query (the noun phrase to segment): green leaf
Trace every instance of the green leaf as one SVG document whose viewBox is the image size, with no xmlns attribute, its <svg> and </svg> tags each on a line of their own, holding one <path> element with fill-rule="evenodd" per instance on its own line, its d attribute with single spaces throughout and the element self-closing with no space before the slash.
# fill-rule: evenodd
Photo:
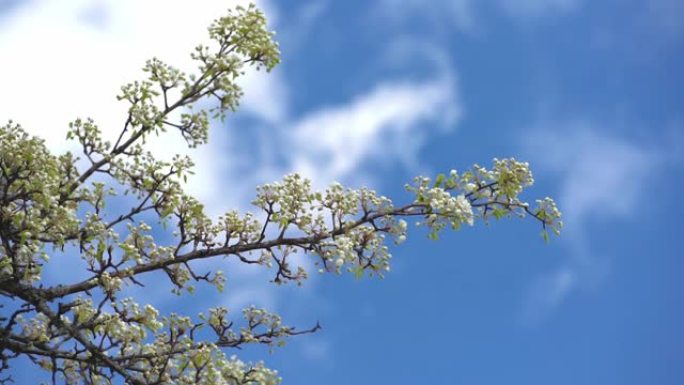
<svg viewBox="0 0 684 385">
<path fill-rule="evenodd" d="M 435 188 L 441 187 L 441 186 L 444 181 L 446 177 L 445 174 L 441 173 L 437 175 L 434 185 Z"/>
<path fill-rule="evenodd" d="M 363 267 L 359 265 L 353 270 L 356 279 L 361 279 L 363 276 L 364 271 Z"/>
<path fill-rule="evenodd" d="M 103 256 L 106 246 L 104 242 L 100 242 L 99 244 L 98 242 L 98 246 L 95 257 L 98 261 L 102 261 L 103 260 Z"/>
<path fill-rule="evenodd" d="M 492 210 L 492 214 L 494 215 L 496 219 L 500 219 L 505 216 L 508 212 L 507 210 L 500 207 L 497 207 Z"/>
<path fill-rule="evenodd" d="M 542 230 L 542 232 L 540 234 L 546 243 L 549 243 L 550 239 L 549 240 L 549 235 L 547 230 Z"/>
<path fill-rule="evenodd" d="M 168 205 L 168 206 L 164 208 L 162 212 L 160 214 L 161 218 L 164 218 L 171 214 L 173 210 L 173 206 L 172 205 Z"/>
</svg>

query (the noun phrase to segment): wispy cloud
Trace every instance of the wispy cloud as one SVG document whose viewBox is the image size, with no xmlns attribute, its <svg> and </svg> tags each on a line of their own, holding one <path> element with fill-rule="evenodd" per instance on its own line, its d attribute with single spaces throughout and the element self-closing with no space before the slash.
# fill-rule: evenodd
<svg viewBox="0 0 684 385">
<path fill-rule="evenodd" d="M 375 11 L 377 15 L 381 15 L 391 22 L 398 23 L 412 23 L 419 19 L 423 19 L 433 26 L 451 29 L 456 28 L 464 32 L 472 32 L 476 28 L 475 13 L 476 2 L 472 0 L 438 0 L 427 3 L 420 0 L 383 0 L 379 2 Z"/>
<path fill-rule="evenodd" d="M 461 114 L 461 108 L 456 99 L 455 90 L 451 82 L 440 79 L 422 82 L 389 82 L 379 83 L 368 92 L 357 96 L 353 100 L 341 105 L 320 108 L 303 117 L 292 125 L 292 168 L 312 177 L 316 180 L 330 181 L 335 180 L 347 180 L 361 169 L 365 168 L 363 162 L 389 163 L 399 160 L 409 165 L 415 164 L 417 153 L 430 127 L 452 124 Z"/>
<path fill-rule="evenodd" d="M 329 10 L 331 4 L 331 0 L 307 0 L 298 2 L 296 6 L 292 11 L 292 16 L 288 19 L 288 23 L 283 25 L 283 27 L 279 34 L 279 39 L 287 49 L 288 54 L 291 58 L 295 54 L 303 47 L 307 40 L 307 36 L 331 15 L 325 13 Z"/>
<path fill-rule="evenodd" d="M 332 349 L 330 341 L 326 339 L 319 337 L 314 337 L 308 339 L 301 342 L 300 346 L 301 352 L 300 354 L 305 358 L 309 360 L 317 362 L 319 364 L 328 362 L 332 354 Z"/>
<path fill-rule="evenodd" d="M 578 280 L 578 271 L 573 267 L 564 265 L 559 268 L 540 277 L 528 288 L 520 317 L 523 324 L 528 325 L 534 325 L 546 318 L 554 310 L 559 307 L 571 292 L 577 288 Z"/>
<path fill-rule="evenodd" d="M 499 0 L 501 7 L 511 16 L 517 19 L 527 20 L 544 17 L 560 15 L 572 12 L 580 7 L 582 0 Z"/>
<path fill-rule="evenodd" d="M 646 3 L 647 10 L 646 14 L 651 20 L 651 28 L 655 29 L 659 29 L 674 36 L 681 38 L 681 34 L 684 29 L 684 2 L 677 0 L 651 0 Z"/>
<path fill-rule="evenodd" d="M 381 0 L 372 14 L 375 19 L 379 16 L 396 25 L 414 24 L 418 22 L 422 22 L 434 31 L 442 32 L 455 30 L 469 34 L 479 34 L 488 27 L 482 23 L 481 14 L 491 9 L 499 12 L 515 21 L 526 22 L 572 13 L 582 6 L 583 0 L 436 0 L 428 3 L 418 0 Z M 677 0 L 659 0 L 664 3 Z"/>
<path fill-rule="evenodd" d="M 564 176 L 563 185 L 560 197 L 565 209 L 566 232 L 576 233 L 586 225 L 586 221 L 592 217 L 628 217 L 637 215 L 634 209 L 646 179 L 652 175 L 651 171 L 658 163 L 658 156 L 653 150 L 627 140 L 607 136 L 588 124 L 565 125 L 562 133 L 549 133 L 534 136 L 529 140 L 533 155 L 541 157 L 540 166 L 550 171 Z"/>
<path fill-rule="evenodd" d="M 610 255 L 597 255 L 591 236 L 597 223 L 608 223 L 620 219 L 638 219 L 640 213 L 640 200 L 649 184 L 658 176 L 657 170 L 664 160 L 656 148 L 642 145 L 626 139 L 603 134 L 601 128 L 586 123 L 554 124 L 561 129 L 557 131 L 537 130 L 530 134 L 527 143 L 528 153 L 538 171 L 561 178 L 561 186 L 558 199 L 564 214 L 565 229 L 560 241 L 566 245 L 571 256 L 555 270 L 541 277 L 531 287 L 523 312 L 524 322 L 538 322 L 560 305 L 575 290 L 591 287 L 608 272 Z"/>
</svg>

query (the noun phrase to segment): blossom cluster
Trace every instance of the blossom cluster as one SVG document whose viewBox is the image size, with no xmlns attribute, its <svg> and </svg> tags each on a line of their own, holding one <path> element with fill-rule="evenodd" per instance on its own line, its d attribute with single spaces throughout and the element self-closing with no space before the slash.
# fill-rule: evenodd
<svg viewBox="0 0 684 385">
<path fill-rule="evenodd" d="M 313 191 L 311 181 L 295 173 L 256 189 L 255 213 L 230 211 L 213 221 L 204 211 L 203 203 L 184 193 L 182 187 L 194 164 L 190 158 L 177 156 L 167 163 L 144 150 L 143 143 L 168 130 L 180 132 L 190 148 L 207 142 L 209 120 L 236 108 L 242 92 L 236 81 L 247 64 L 270 71 L 279 61 L 279 51 L 262 13 L 253 6 L 239 8 L 214 22 L 208 29 L 213 46 L 198 45 L 191 57 L 198 62 L 199 73 L 187 74 L 155 58 L 147 62 L 143 70 L 149 78 L 123 86 L 118 98 L 129 106 L 123 128 L 115 143 L 104 141 L 95 121 L 78 119 L 71 123 L 67 137 L 81 145 L 82 160 L 69 153 L 59 156 L 51 155 L 42 140 L 30 136 L 18 125 L 11 122 L 0 128 L 0 295 L 5 299 L 0 321 L 0 373 L 18 356 L 25 356 L 67 384 L 246 384 L 273 385 L 280 382 L 277 372 L 259 363 L 248 364 L 226 352 L 250 343 L 281 347 L 288 337 L 316 331 L 319 326 L 303 330 L 284 325 L 279 315 L 253 307 L 243 309 L 241 322 L 231 318 L 227 308 L 213 308 L 195 318 L 180 314 L 161 315 L 157 309 L 126 296 L 128 286 L 143 285 L 144 274 L 156 272 L 168 277 L 173 294 L 193 293 L 196 283 L 210 284 L 223 291 L 226 279 L 222 270 L 201 271 L 199 260 L 222 257 L 269 269 L 275 283 L 301 283 L 309 277 L 308 265 L 301 257 L 313 258 L 315 269 L 322 273 L 382 276 L 391 270 L 391 246 L 405 243 L 411 218 L 435 240 L 445 227 L 456 229 L 495 217 L 530 216 L 541 223 L 546 238 L 548 229 L 558 234 L 562 226 L 561 214 L 552 198 L 537 200 L 534 208 L 519 197 L 534 181 L 528 164 L 514 159 L 495 159 L 490 169 L 477 165 L 462 173 L 453 170 L 434 179 L 419 175 L 407 188 L 410 196 L 402 206 L 368 188 L 349 188 L 335 182 L 322 191 Z M 47 263 L 62 263 L 76 254 L 85 262 L 86 278 L 53 286 L 40 283 L 42 267 Z M 208 98 L 218 102 L 216 107 L 192 109 L 198 101 Z M 170 226 L 170 235 L 159 237 Z"/>
</svg>

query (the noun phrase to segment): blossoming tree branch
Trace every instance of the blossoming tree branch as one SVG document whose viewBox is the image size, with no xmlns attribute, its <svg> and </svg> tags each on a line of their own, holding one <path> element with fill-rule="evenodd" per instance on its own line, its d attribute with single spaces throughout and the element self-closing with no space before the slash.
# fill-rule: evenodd
<svg viewBox="0 0 684 385">
<path fill-rule="evenodd" d="M 527 164 L 513 159 L 494 160 L 490 169 L 476 165 L 462 173 L 452 170 L 435 178 L 419 177 L 405 187 L 411 197 L 400 205 L 368 188 L 352 189 L 335 183 L 323 191 L 312 191 L 310 181 L 296 174 L 288 175 L 280 182 L 259 186 L 254 200 L 255 214 L 230 211 L 214 222 L 204 213 L 202 204 L 182 191 L 182 183 L 194 165 L 190 158 L 177 156 L 170 162 L 159 161 L 142 146 L 171 130 L 180 133 L 191 148 L 207 142 L 210 119 L 222 118 L 237 107 L 242 92 L 236 81 L 248 67 L 270 70 L 279 63 L 279 51 L 263 15 L 255 6 L 233 10 L 209 26 L 210 45 L 198 45 L 192 54 L 198 71 L 189 75 L 156 59 L 149 60 L 143 69 L 148 78 L 123 86 L 118 98 L 129 106 L 119 135 L 113 143 L 104 140 L 95 121 L 76 119 L 70 126 L 67 137 L 79 145 L 80 155 L 50 153 L 41 139 L 29 136 L 19 125 L 12 122 L 0 127 L 0 362 L 0 381 L 12 382 L 9 372 L 19 357 L 29 360 L 44 370 L 52 384 L 278 384 L 278 374 L 261 363 L 244 363 L 232 353 L 246 344 L 282 345 L 287 337 L 317 331 L 318 325 L 305 330 L 284 325 L 278 315 L 250 306 L 239 316 L 223 307 L 210 308 L 198 315 L 161 314 L 153 307 L 122 296 L 126 286 L 142 285 L 142 275 L 157 273 L 166 277 L 173 293 L 192 292 L 195 284 L 210 284 L 222 291 L 225 277 L 221 271 L 198 271 L 197 260 L 222 257 L 271 269 L 274 283 L 303 282 L 309 272 L 292 261 L 295 253 L 313 257 L 318 272 L 359 276 L 381 276 L 391 269 L 389 245 L 405 241 L 409 219 L 427 228 L 432 239 L 447 226 L 454 228 L 508 216 L 530 217 L 540 223 L 544 233 L 559 233 L 561 215 L 550 197 L 528 204 L 518 196 L 534 182 Z M 50 286 L 41 281 L 41 269 L 56 259 L 85 260 L 85 279 Z M 152 228 L 173 228 L 173 242 L 157 242 Z M 116 195 L 125 195 L 129 206 L 109 205 Z M 196 103 L 209 99 L 215 102 L 211 108 L 200 108 Z"/>
</svg>

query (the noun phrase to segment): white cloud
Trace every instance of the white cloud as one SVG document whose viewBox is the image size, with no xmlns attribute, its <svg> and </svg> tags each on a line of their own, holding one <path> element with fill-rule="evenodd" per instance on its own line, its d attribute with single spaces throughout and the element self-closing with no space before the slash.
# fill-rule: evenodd
<svg viewBox="0 0 684 385">
<path fill-rule="evenodd" d="M 380 83 L 367 93 L 356 97 L 346 104 L 321 108 L 304 117 L 292 125 L 292 168 L 324 183 L 336 180 L 346 180 L 363 167 L 363 162 L 387 162 L 400 160 L 409 165 L 414 164 L 420 146 L 430 127 L 450 125 L 460 118 L 461 108 L 457 100 L 453 80 L 438 78 L 430 81 L 420 82 L 394 82 Z"/>
<path fill-rule="evenodd" d="M 289 90 L 285 81 L 280 75 L 279 68 L 271 72 L 259 71 L 254 71 L 246 73 L 243 81 L 249 87 L 242 98 L 240 105 L 240 111 L 245 111 L 250 113 L 271 124 L 278 124 L 283 122 L 287 118 L 287 114 L 289 95 Z"/>
<path fill-rule="evenodd" d="M 619 219 L 637 219 L 641 212 L 640 201 L 647 187 L 657 176 L 656 170 L 664 160 L 656 150 L 618 137 L 602 134 L 600 128 L 584 123 L 570 124 L 553 124 L 561 130 L 551 132 L 538 130 L 529 135 L 527 146 L 535 170 L 561 178 L 561 188 L 558 196 L 559 206 L 563 211 L 565 227 L 560 239 L 570 250 L 571 258 L 565 261 L 554 271 L 540 278 L 531 288 L 523 312 L 523 321 L 532 323 L 540 321 L 562 303 L 573 291 L 594 286 L 609 270 L 609 255 L 598 255 L 594 249 L 591 225 L 597 221 L 609 222 Z"/>
<path fill-rule="evenodd" d="M 78 117 L 92 117 L 100 126 L 106 137 L 113 138 L 122 126 L 126 106 L 115 99 L 122 84 L 144 77 L 140 69 L 146 60 L 155 56 L 184 70 L 191 70 L 195 67 L 189 56 L 194 46 L 207 40 L 206 28 L 213 19 L 224 14 L 229 7 L 250 1 L 234 0 L 223 2 L 202 0 L 191 3 L 182 1 L 152 0 L 143 2 L 132 0 L 102 0 L 98 1 L 76 0 L 36 0 L 17 7 L 0 25 L 0 51 L 3 55 L 0 79 L 4 91 L 0 94 L 1 121 L 12 119 L 22 124 L 27 130 L 44 138 L 51 149 L 61 152 L 69 148 L 64 138 L 68 123 Z M 170 134 L 150 146 L 161 155 L 170 156 L 176 153 L 189 153 L 197 160 L 196 177 L 191 179 L 188 190 L 203 200 L 219 201 L 223 191 L 218 187 L 225 167 L 216 159 L 224 159 L 219 139 L 194 151 L 187 150 L 181 136 Z M 287 90 L 277 71 L 270 75 L 248 73 L 241 83 L 246 91 L 241 108 L 271 123 L 284 118 L 287 104 Z M 270 20 L 276 14 L 262 1 Z M 211 133 L 215 139 L 222 134 Z"/>
<path fill-rule="evenodd" d="M 248 140 L 233 139 L 224 150 L 229 153 L 231 165 L 227 166 L 224 176 L 224 184 L 230 186 L 231 194 L 237 196 L 237 200 L 246 202 L 252 199 L 255 186 L 277 180 L 287 173 L 298 172 L 311 179 L 316 188 L 323 188 L 334 180 L 354 185 L 372 183 L 373 177 L 364 172 L 370 162 L 379 166 L 400 163 L 413 169 L 419 165 L 417 159 L 424 138 L 441 130 L 453 127 L 463 114 L 458 94 L 455 76 L 451 74 L 441 74 L 424 81 L 380 81 L 366 92 L 358 94 L 350 100 L 333 105 L 317 106 L 295 119 L 282 122 L 276 126 L 259 125 L 247 129 L 252 133 Z"/>
<path fill-rule="evenodd" d="M 559 199 L 564 209 L 565 231 L 575 234 L 585 227 L 589 219 L 632 217 L 639 214 L 636 210 L 641 193 L 653 171 L 660 161 L 657 154 L 652 150 L 625 140 L 600 134 L 599 130 L 587 124 L 564 125 L 563 133 L 543 133 L 531 136 L 529 143 L 531 154 L 539 158 L 538 167 L 564 177 Z"/>
</svg>

